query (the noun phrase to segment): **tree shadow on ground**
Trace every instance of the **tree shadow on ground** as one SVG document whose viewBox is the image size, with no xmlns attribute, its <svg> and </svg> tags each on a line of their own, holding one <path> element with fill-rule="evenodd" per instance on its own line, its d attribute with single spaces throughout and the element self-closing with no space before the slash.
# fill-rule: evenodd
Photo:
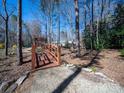
<svg viewBox="0 0 124 93">
<path fill-rule="evenodd" d="M 81 68 L 77 68 L 77 70 L 63 81 L 52 93 L 62 93 L 71 82 L 81 71 Z"/>
<path fill-rule="evenodd" d="M 100 57 L 98 57 L 98 56 L 100 52 L 101 51 L 97 51 L 97 52 L 90 62 L 90 63 L 84 66 L 85 67 L 89 67 L 95 64 L 99 65 L 98 59 L 100 59 Z"/>
<path fill-rule="evenodd" d="M 8 72 L 14 69 L 6 69 L 8 70 L 4 70 L 0 71 L 0 73 Z"/>
<path fill-rule="evenodd" d="M 23 55 L 23 60 L 22 64 L 25 64 L 31 62 L 31 55 Z"/>
<path fill-rule="evenodd" d="M 80 60 L 81 59 L 87 56 L 94 51 L 92 50 L 91 50 L 87 52 L 82 55 L 79 56 Z M 76 56 L 73 56 L 73 59 L 78 57 L 78 55 L 74 55 Z"/>
<path fill-rule="evenodd" d="M 73 79 L 74 81 L 74 79 L 81 71 L 82 67 L 84 67 L 85 66 L 82 66 L 80 67 L 78 67 L 75 72 L 68 77 L 55 89 L 52 93 L 62 93 L 71 82 Z M 97 59 L 100 52 L 99 50 L 94 57 L 92 59 L 89 64 L 88 63 L 85 67 L 88 67 L 94 64 L 97 64 L 99 62 L 95 60 Z M 87 54 L 86 53 L 86 55 L 87 55 Z"/>
<path fill-rule="evenodd" d="M 22 64 L 25 64 L 31 62 L 31 59 L 25 61 L 23 61 Z"/>
<path fill-rule="evenodd" d="M 2 57 L 4 58 L 0 58 L 0 61 L 4 61 L 8 59 L 7 57 Z"/>
</svg>

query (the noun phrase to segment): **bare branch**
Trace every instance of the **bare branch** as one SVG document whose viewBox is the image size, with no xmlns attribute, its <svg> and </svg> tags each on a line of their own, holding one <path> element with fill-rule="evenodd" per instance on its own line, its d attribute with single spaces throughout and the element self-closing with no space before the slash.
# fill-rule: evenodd
<svg viewBox="0 0 124 93">
<path fill-rule="evenodd" d="M 9 18 L 15 11 L 15 9 L 12 11 L 11 12 L 8 16 Z"/>
<path fill-rule="evenodd" d="M 0 17 L 4 19 L 2 20 L 7 20 L 5 18 L 1 13 L 0 16 Z"/>
<path fill-rule="evenodd" d="M 8 17 L 7 7 L 6 4 L 6 0 L 2 0 L 4 9 L 6 14 L 6 17 Z"/>
</svg>

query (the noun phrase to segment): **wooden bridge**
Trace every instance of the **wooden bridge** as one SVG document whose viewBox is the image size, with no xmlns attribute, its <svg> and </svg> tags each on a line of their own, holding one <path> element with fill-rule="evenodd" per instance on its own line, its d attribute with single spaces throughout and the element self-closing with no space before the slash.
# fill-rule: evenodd
<svg viewBox="0 0 124 93">
<path fill-rule="evenodd" d="M 32 46 L 32 70 L 34 70 L 38 68 L 43 69 L 57 66 L 61 65 L 60 58 L 61 54 L 60 56 L 61 52 L 61 47 L 59 45 L 51 44 L 46 44 L 42 42 L 44 40 L 41 38 L 35 38 L 34 42 Z"/>
</svg>

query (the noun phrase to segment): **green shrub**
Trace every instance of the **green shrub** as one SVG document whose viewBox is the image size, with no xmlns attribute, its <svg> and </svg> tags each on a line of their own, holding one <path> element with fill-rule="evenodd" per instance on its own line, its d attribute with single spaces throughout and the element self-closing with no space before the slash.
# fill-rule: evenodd
<svg viewBox="0 0 124 93">
<path fill-rule="evenodd" d="M 103 49 L 103 45 L 101 44 L 95 44 L 95 49 L 98 50 L 102 50 Z"/>
<path fill-rule="evenodd" d="M 4 44 L 2 43 L 0 43 L 0 49 L 4 49 Z"/>
<path fill-rule="evenodd" d="M 122 57 L 124 57 L 124 49 L 121 49 L 120 52 Z"/>
</svg>

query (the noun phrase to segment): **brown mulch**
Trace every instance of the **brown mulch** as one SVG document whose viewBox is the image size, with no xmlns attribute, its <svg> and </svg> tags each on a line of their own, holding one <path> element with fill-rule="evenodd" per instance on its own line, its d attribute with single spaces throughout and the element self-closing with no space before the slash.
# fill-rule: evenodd
<svg viewBox="0 0 124 93">
<path fill-rule="evenodd" d="M 91 52 L 89 51 L 81 54 L 83 55 L 79 58 L 75 57 L 75 54 L 70 51 L 68 50 L 70 49 L 63 49 L 62 54 L 62 61 L 68 63 L 74 64 L 77 65 L 81 65 L 85 67 L 96 67 L 97 71 L 101 72 L 103 73 L 116 82 L 117 82 L 121 85 L 124 86 L 124 57 L 123 59 L 120 55 L 120 52 L 118 50 L 112 49 L 107 49 L 103 50 L 98 53 L 97 51 L 91 51 Z"/>
<path fill-rule="evenodd" d="M 17 59 L 16 55 L 12 55 L 7 58 L 0 59 L 0 84 L 4 81 L 10 80 L 14 80 L 18 78 L 27 71 L 30 71 L 31 69 L 31 53 L 28 48 L 26 51 L 24 48 L 23 52 L 23 56 L 24 58 L 23 62 L 24 61 L 22 65 L 21 66 L 17 66 Z"/>
<path fill-rule="evenodd" d="M 103 57 L 99 60 L 99 61 L 103 67 L 104 68 L 100 71 L 102 72 L 112 79 L 116 81 L 121 85 L 124 86 L 124 60 L 120 55 L 119 51 L 117 50 L 103 50 L 99 55 L 105 56 Z"/>
<path fill-rule="evenodd" d="M 93 50 L 94 51 L 87 50 L 89 51 L 83 52 L 81 52 L 81 56 L 79 57 L 77 57 L 76 53 L 73 52 L 68 49 L 62 49 L 62 52 L 61 56 L 62 62 L 73 64 L 78 65 L 86 66 L 90 64 L 93 58 L 94 60 L 95 56 L 99 53 L 98 52 Z"/>
</svg>

